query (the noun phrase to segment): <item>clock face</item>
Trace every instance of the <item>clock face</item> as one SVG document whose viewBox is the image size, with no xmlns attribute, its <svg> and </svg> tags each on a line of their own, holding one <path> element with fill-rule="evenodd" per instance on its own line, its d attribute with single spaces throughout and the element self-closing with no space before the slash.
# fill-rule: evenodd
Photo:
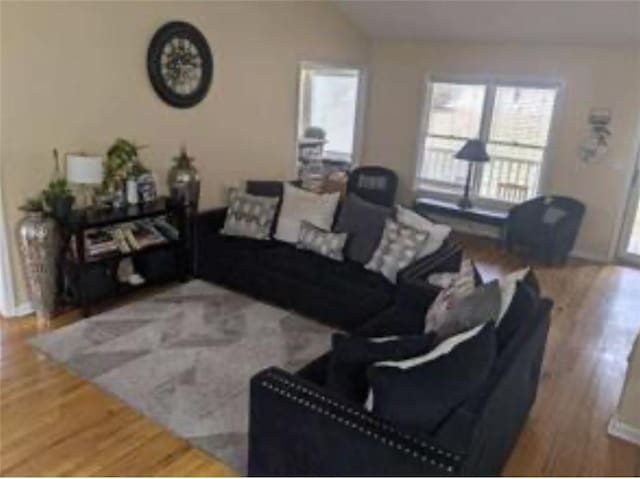
<svg viewBox="0 0 640 479">
<path fill-rule="evenodd" d="M 147 59 L 147 64 L 150 80 L 155 90 L 164 101 L 173 106 L 181 108 L 188 108 L 198 103 L 206 96 L 213 74 L 213 59 L 207 42 L 203 35 L 193 26 L 184 22 L 170 22 L 158 30 L 150 43 Z"/>
</svg>

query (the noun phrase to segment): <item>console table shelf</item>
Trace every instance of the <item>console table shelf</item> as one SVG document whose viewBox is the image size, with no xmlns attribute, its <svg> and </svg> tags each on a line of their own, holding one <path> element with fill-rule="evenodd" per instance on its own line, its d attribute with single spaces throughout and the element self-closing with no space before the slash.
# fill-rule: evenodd
<svg viewBox="0 0 640 479">
<path fill-rule="evenodd" d="M 68 220 L 61 225 L 65 247 L 61 262 L 62 282 L 65 301 L 81 308 L 85 317 L 89 315 L 91 304 L 146 287 L 172 281 L 185 280 L 189 272 L 189 254 L 187 226 L 188 212 L 184 206 L 173 204 L 166 198 L 160 198 L 152 202 L 110 210 L 96 210 L 90 209 L 74 211 Z M 165 242 L 152 244 L 128 251 L 116 250 L 94 258 L 88 257 L 85 246 L 86 232 L 91 230 L 115 228 L 146 219 L 151 220 L 158 217 L 165 217 L 178 231 L 178 239 L 167 238 Z M 136 271 L 142 275 L 146 282 L 138 285 L 119 281 L 117 272 L 121 261 L 129 258 L 133 263 Z"/>
</svg>

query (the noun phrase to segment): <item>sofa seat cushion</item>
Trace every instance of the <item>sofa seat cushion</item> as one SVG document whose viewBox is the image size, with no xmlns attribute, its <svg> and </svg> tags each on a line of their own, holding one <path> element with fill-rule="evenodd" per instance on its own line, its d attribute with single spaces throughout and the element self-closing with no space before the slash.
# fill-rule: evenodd
<svg viewBox="0 0 640 479">
<path fill-rule="evenodd" d="M 367 294 L 373 291 L 390 294 L 394 286 L 381 275 L 367 270 L 359 263 L 348 261 L 341 262 L 333 261 L 310 251 L 300 250 L 286 244 L 280 243 L 277 247 L 265 250 L 260 255 L 259 262 L 265 267 L 320 286 L 336 292 L 343 292 L 347 294 Z"/>
<path fill-rule="evenodd" d="M 256 296 L 255 277 L 260 273 L 257 266 L 259 253 L 276 247 L 276 242 L 263 240 L 227 236 L 217 233 L 213 233 L 201 239 L 205 244 L 198 245 L 198 275 L 204 279 L 218 283 L 220 283 Z"/>
<path fill-rule="evenodd" d="M 259 253 L 266 250 L 272 249 L 277 246 L 277 242 L 260 240 L 249 238 L 227 236 L 219 233 L 215 233 L 209 236 L 206 250 L 213 261 L 227 263 L 234 263 L 238 261 L 257 261 Z"/>
<path fill-rule="evenodd" d="M 350 261 L 338 262 L 307 251 L 301 250 L 284 243 L 280 243 L 275 247 L 261 251 L 258 256 L 258 266 L 261 272 L 258 280 L 261 284 L 262 295 L 286 307 L 291 307 L 303 313 L 347 330 L 352 330 L 360 326 L 373 315 L 389 306 L 393 302 L 394 286 L 381 275 L 365 270 L 360 264 Z"/>
</svg>

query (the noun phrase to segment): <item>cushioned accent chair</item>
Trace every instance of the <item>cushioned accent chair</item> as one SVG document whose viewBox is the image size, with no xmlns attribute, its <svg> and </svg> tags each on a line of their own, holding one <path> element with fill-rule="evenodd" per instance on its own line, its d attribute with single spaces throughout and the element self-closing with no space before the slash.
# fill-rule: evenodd
<svg viewBox="0 0 640 479">
<path fill-rule="evenodd" d="M 372 203 L 389 207 L 394 206 L 398 182 L 397 174 L 393 170 L 378 166 L 366 166 L 354 169 L 349 175 L 347 186 L 347 191 L 354 193 L 363 199 Z"/>
<path fill-rule="evenodd" d="M 561 196 L 541 196 L 513 207 L 509 213 L 505 230 L 505 238 L 506 246 L 509 251 L 540 259 L 550 264 L 564 263 L 573 247 L 585 213 L 585 208 L 584 204 L 573 198 Z"/>
<path fill-rule="evenodd" d="M 497 357 L 488 378 L 483 385 L 431 430 L 409 431 L 371 413 L 360 404 L 348 401 L 324 386 L 330 354 L 320 357 L 294 375 L 277 368 L 266 369 L 252 378 L 251 385 L 249 443 L 249 476 L 499 476 L 535 400 L 550 320 L 551 301 L 541 298 L 529 319 L 509 340 Z M 386 311 L 367 326 L 366 335 L 381 336 L 397 330 L 398 321 L 403 325 L 403 333 L 420 334 L 425 324 L 402 324 L 401 311 Z"/>
</svg>

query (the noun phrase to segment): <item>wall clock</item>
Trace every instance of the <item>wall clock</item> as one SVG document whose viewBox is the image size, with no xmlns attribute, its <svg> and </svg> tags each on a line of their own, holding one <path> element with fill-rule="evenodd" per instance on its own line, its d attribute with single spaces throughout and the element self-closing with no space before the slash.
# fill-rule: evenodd
<svg viewBox="0 0 640 479">
<path fill-rule="evenodd" d="M 157 94 L 169 105 L 179 108 L 189 108 L 200 102 L 207 94 L 213 75 L 213 58 L 206 39 L 198 29 L 186 22 L 174 21 L 164 25 L 154 35 L 149 46 L 147 56 L 147 70 L 152 85 Z"/>
</svg>

